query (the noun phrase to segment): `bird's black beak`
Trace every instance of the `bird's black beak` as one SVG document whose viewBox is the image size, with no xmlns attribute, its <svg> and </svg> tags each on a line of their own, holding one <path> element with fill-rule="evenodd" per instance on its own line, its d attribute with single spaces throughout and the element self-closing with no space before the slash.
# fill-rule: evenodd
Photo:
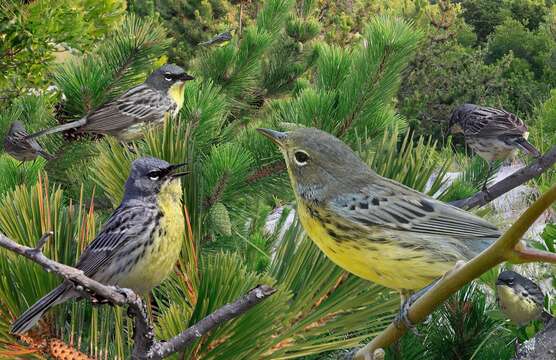
<svg viewBox="0 0 556 360">
<path fill-rule="evenodd" d="M 173 177 L 171 178 L 181 177 L 186 175 L 190 173 L 189 171 L 177 171 L 188 163 L 185 162 L 183 163 L 169 165 L 171 166 L 168 169 L 167 167 L 168 175 L 169 176 Z"/>
<path fill-rule="evenodd" d="M 180 80 L 185 82 L 186 81 L 193 80 L 196 78 L 184 72 L 185 73 L 181 74 L 179 78 Z"/>
<path fill-rule="evenodd" d="M 261 128 L 255 129 L 268 138 L 280 147 L 282 147 L 284 143 L 284 142 L 287 138 L 287 133 L 285 132 L 281 132 L 269 129 Z"/>
<path fill-rule="evenodd" d="M 506 283 L 502 280 L 498 278 L 496 282 L 496 285 L 506 285 Z"/>
</svg>

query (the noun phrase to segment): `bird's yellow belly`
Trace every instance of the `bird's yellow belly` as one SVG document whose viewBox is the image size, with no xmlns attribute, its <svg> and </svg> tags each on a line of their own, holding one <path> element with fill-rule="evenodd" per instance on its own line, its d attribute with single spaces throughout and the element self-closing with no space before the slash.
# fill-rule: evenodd
<svg viewBox="0 0 556 360">
<path fill-rule="evenodd" d="M 332 262 L 344 269 L 360 277 L 386 287 L 398 290 L 406 289 L 411 290 L 420 289 L 428 285 L 435 279 L 440 277 L 455 264 L 451 262 L 435 262 L 428 258 L 426 253 L 397 246 L 394 241 L 386 243 L 382 242 L 374 242 L 368 239 L 350 239 L 342 238 L 341 230 L 333 229 L 338 238 L 333 238 L 320 222 L 310 216 L 305 206 L 298 202 L 298 211 L 300 220 L 307 234 Z"/>
<path fill-rule="evenodd" d="M 181 202 L 181 186 L 178 181 L 173 181 L 169 186 L 165 193 L 161 192 L 159 196 L 159 207 L 163 214 L 158 229 L 155 230 L 155 240 L 146 248 L 144 257 L 140 259 L 127 276 L 119 282 L 119 286 L 130 288 L 140 293 L 146 293 L 161 283 L 171 272 L 175 265 L 180 253 L 184 236 L 184 220 L 180 204 Z M 175 187 L 179 187 L 179 194 Z"/>
<path fill-rule="evenodd" d="M 535 319 L 539 318 L 542 312 L 542 307 L 531 300 L 518 295 L 515 292 L 512 288 L 504 285 L 498 285 L 497 288 L 499 305 L 501 309 L 506 315 L 506 316 L 516 324 L 520 326 L 526 325 L 526 324 Z"/>
</svg>

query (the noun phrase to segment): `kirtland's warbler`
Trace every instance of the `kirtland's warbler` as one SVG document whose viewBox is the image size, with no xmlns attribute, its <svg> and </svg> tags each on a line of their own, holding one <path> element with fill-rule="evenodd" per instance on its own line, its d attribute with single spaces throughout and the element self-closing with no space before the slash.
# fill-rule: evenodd
<svg viewBox="0 0 556 360">
<path fill-rule="evenodd" d="M 57 126 L 37 132 L 29 136 L 31 138 L 77 128 L 79 132 L 88 132 L 114 136 L 121 141 L 129 141 L 141 137 L 145 128 L 151 125 L 159 125 L 170 116 L 176 116 L 184 103 L 184 82 L 195 78 L 186 73 L 182 68 L 173 64 L 166 64 L 152 73 L 145 82 L 129 90 L 116 99 L 99 107 L 86 116 L 79 120 Z"/>
<path fill-rule="evenodd" d="M 39 155 L 48 161 L 55 159 L 52 155 L 43 150 L 43 149 L 36 139 L 26 138 L 29 136 L 23 124 L 18 121 L 14 121 L 11 125 L 4 139 L 4 150 L 15 159 L 21 161 L 21 162 L 35 160 Z"/>
<path fill-rule="evenodd" d="M 182 191 L 179 177 L 186 173 L 177 171 L 185 164 L 172 165 L 162 160 L 146 157 L 133 161 L 130 174 L 125 184 L 124 198 L 119 206 L 109 218 L 98 235 L 87 247 L 81 255 L 76 267 L 83 271 L 85 275 L 104 284 L 130 288 L 140 294 L 145 294 L 164 280 L 172 270 L 178 258 L 184 236 L 184 220 L 180 204 L 182 196 Z M 17 319 L 12 326 L 11 333 L 22 334 L 35 325 L 45 311 L 51 307 L 80 295 L 69 282 L 64 282 L 34 304 Z"/>
<path fill-rule="evenodd" d="M 519 326 L 523 326 L 534 320 L 542 319 L 545 323 L 552 319 L 552 315 L 544 310 L 544 295 L 540 287 L 534 282 L 513 271 L 502 271 L 496 282 L 496 300 L 502 312 L 514 323 Z"/>
<path fill-rule="evenodd" d="M 353 274 L 381 285 L 407 293 L 423 288 L 450 270 L 458 260 L 469 260 L 487 247 L 501 235 L 495 226 L 475 215 L 432 198 L 387 178 L 381 177 L 372 170 L 345 144 L 328 133 L 312 128 L 301 128 L 287 133 L 266 129 L 258 129 L 278 145 L 285 159 L 293 190 L 296 196 L 299 219 L 308 235 L 333 262 Z"/>
<path fill-rule="evenodd" d="M 489 169 L 488 174 L 483 185 L 483 191 L 486 187 L 486 184 L 492 170 L 492 163 L 496 160 L 505 160 L 516 153 L 517 149 L 521 149 L 527 153 L 535 157 L 541 156 L 539 152 L 527 139 L 529 134 L 526 126 L 520 118 L 513 114 L 504 110 L 487 107 L 483 107 L 472 104 L 464 104 L 456 109 L 452 114 L 449 125 L 450 130 L 453 134 L 462 133 L 467 144 L 481 157 L 488 162 Z"/>
</svg>

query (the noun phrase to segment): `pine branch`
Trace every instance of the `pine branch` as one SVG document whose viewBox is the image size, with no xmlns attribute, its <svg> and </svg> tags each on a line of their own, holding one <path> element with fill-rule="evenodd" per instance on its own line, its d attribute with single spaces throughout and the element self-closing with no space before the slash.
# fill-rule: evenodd
<svg viewBox="0 0 556 360">
<path fill-rule="evenodd" d="M 48 272 L 52 272 L 62 277 L 73 284 L 78 291 L 84 294 L 104 299 L 115 305 L 128 306 L 128 314 L 134 318 L 134 345 L 131 358 L 138 360 L 157 360 L 165 358 L 183 349 L 216 327 L 244 313 L 273 294 L 277 290 L 267 285 L 259 285 L 234 302 L 225 305 L 176 336 L 166 341 L 156 341 L 152 325 L 149 321 L 145 305 L 139 296 L 129 289 L 106 286 L 84 275 L 81 270 L 59 263 L 48 258 L 42 253 L 42 248 L 53 232 L 46 232 L 39 240 L 35 248 L 26 247 L 19 244 L 0 233 L 0 246 L 23 256 L 42 266 Z"/>
<path fill-rule="evenodd" d="M 552 167 L 556 161 L 556 146 L 538 158 L 536 162 L 519 170 L 495 184 L 485 191 L 481 191 L 468 198 L 451 202 L 450 204 L 457 207 L 465 209 L 469 209 L 482 206 L 528 181 L 538 176 Z"/>
<path fill-rule="evenodd" d="M 267 285 L 258 285 L 233 303 L 227 304 L 223 306 L 184 331 L 182 333 L 163 343 L 160 342 L 155 345 L 149 354 L 148 359 L 162 359 L 167 357 L 172 354 L 182 350 L 189 345 L 214 328 L 225 322 L 230 320 L 244 313 L 259 303 L 266 298 L 272 295 L 277 290 Z"/>
<path fill-rule="evenodd" d="M 220 199 L 226 187 L 229 180 L 230 175 L 227 171 L 223 173 L 223 174 L 219 179 L 214 188 L 212 193 L 205 201 L 204 207 L 207 209 L 211 208 L 215 203 L 219 202 Z"/>
<path fill-rule="evenodd" d="M 533 223 L 556 199 L 556 186 L 553 186 L 550 190 L 537 199 L 503 235 L 493 244 L 484 251 L 464 265 L 445 274 L 434 286 L 411 305 L 408 312 L 408 318 L 414 324 L 422 321 L 450 296 L 468 283 L 495 266 L 506 261 L 523 262 L 519 241 Z M 407 330 L 403 324 L 397 325 L 392 323 L 368 344 L 357 352 L 354 358 L 356 360 L 373 360 L 373 355 L 377 349 L 384 349 L 400 339 Z M 540 261 L 537 259 L 530 259 L 530 261 Z"/>
<path fill-rule="evenodd" d="M 283 160 L 279 160 L 269 165 L 263 167 L 257 170 L 247 177 L 247 183 L 253 183 L 263 178 L 277 174 L 282 172 L 286 169 L 286 165 Z"/>
<path fill-rule="evenodd" d="M 337 134 L 337 136 L 341 138 L 343 136 L 347 133 L 353 124 L 356 117 L 363 108 L 365 104 L 368 99 L 364 94 L 358 100 L 353 110 L 348 118 L 343 123 Z M 372 87 L 380 81 L 382 76 L 385 69 L 386 62 L 388 61 L 391 54 L 388 47 L 386 47 L 382 56 L 380 62 L 374 75 L 367 83 L 372 86 L 366 91 L 368 95 L 373 94 Z"/>
</svg>

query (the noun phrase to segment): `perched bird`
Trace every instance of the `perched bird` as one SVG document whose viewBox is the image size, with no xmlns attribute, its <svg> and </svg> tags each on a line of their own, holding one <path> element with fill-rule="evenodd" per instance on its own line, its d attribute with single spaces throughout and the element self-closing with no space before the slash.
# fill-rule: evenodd
<svg viewBox="0 0 556 360">
<path fill-rule="evenodd" d="M 544 310 L 544 295 L 540 287 L 534 282 L 513 271 L 502 271 L 496 282 L 496 298 L 498 305 L 503 313 L 513 322 L 519 326 L 523 326 L 534 320 L 542 319 L 545 323 L 552 319 L 552 315 Z"/>
<path fill-rule="evenodd" d="M 452 134 L 463 133 L 466 143 L 481 157 L 488 162 L 489 170 L 487 177 L 483 185 L 483 190 L 486 190 L 486 184 L 492 170 L 492 163 L 496 160 L 505 160 L 514 154 L 518 148 L 535 157 L 541 156 L 539 152 L 532 144 L 527 141 L 528 135 L 527 127 L 522 120 L 512 113 L 499 109 L 478 106 L 473 104 L 464 104 L 456 109 L 452 114 L 449 125 Z"/>
<path fill-rule="evenodd" d="M 216 45 L 223 46 L 225 45 L 232 39 L 233 35 L 231 31 L 227 31 L 222 33 L 221 33 L 212 38 L 207 41 L 203 42 L 201 42 L 197 45 L 202 46 L 209 46 Z"/>
<path fill-rule="evenodd" d="M 176 116 L 184 103 L 184 83 L 195 78 L 186 73 L 182 68 L 173 64 L 166 64 L 152 73 L 144 83 L 132 88 L 113 101 L 106 103 L 79 120 L 64 124 L 40 131 L 29 136 L 31 138 L 77 128 L 79 132 L 88 132 L 114 136 L 121 141 L 129 141 L 141 137 L 145 128 L 150 125 L 160 124 L 170 116 Z"/>
<path fill-rule="evenodd" d="M 34 139 L 27 139 L 28 134 L 23 124 L 19 121 L 15 121 L 11 124 L 4 140 L 4 150 L 15 159 L 22 162 L 34 160 L 39 156 L 40 156 L 49 161 L 54 159 L 54 156 L 44 151 L 39 143 Z"/>
<path fill-rule="evenodd" d="M 500 236 L 500 232 L 495 226 L 475 215 L 437 200 L 389 179 L 381 177 L 367 166 L 347 145 L 328 133 L 312 128 L 302 128 L 287 132 L 282 132 L 266 129 L 258 129 L 278 145 L 285 159 L 293 190 L 296 197 L 299 218 L 307 234 L 332 261 L 349 272 L 386 287 L 399 290 L 403 295 L 423 288 L 442 276 L 460 260 L 467 261 L 482 251 Z"/>
<path fill-rule="evenodd" d="M 104 284 L 130 288 L 140 294 L 145 294 L 164 280 L 172 270 L 178 258 L 184 236 L 184 222 L 180 204 L 182 193 L 179 177 L 186 173 L 177 171 L 185 164 L 172 165 L 160 159 L 147 157 L 136 160 L 132 163 L 130 174 L 125 184 L 125 190 L 122 202 L 106 222 L 98 235 L 83 252 L 76 266 L 87 276 Z M 22 334 L 35 325 L 46 310 L 53 306 L 80 296 L 71 283 L 64 282 L 34 304 L 17 319 L 12 326 L 11 333 Z"/>
</svg>

